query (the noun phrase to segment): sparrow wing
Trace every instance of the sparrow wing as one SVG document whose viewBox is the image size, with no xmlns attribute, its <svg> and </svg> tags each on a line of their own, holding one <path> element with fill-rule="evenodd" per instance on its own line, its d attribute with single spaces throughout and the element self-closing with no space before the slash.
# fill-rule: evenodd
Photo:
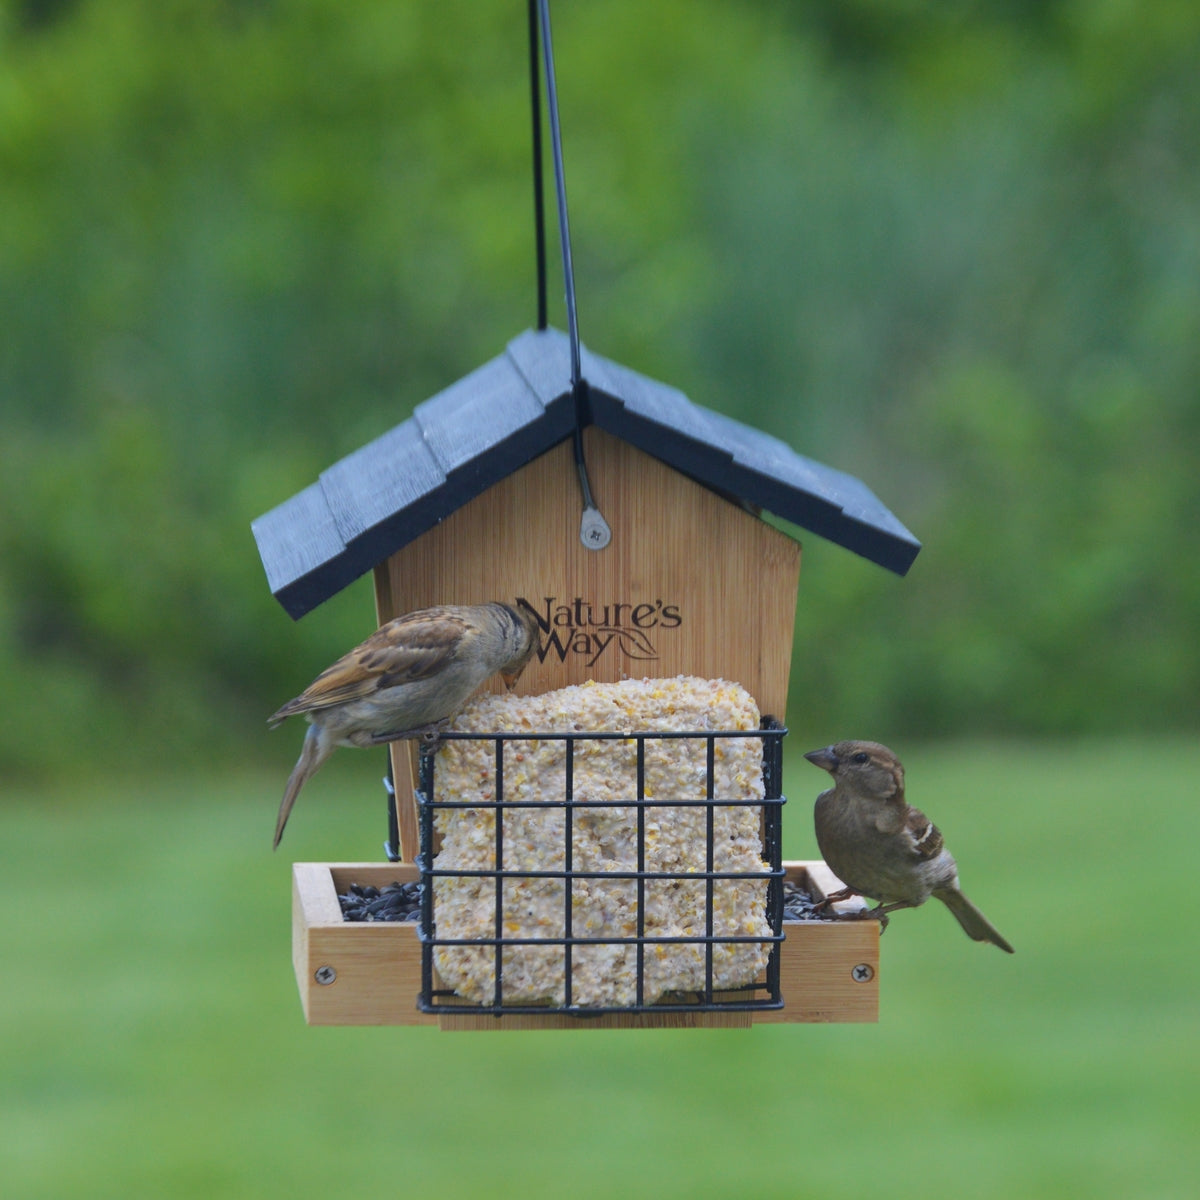
<svg viewBox="0 0 1200 1200">
<path fill-rule="evenodd" d="M 319 675 L 301 695 L 288 702 L 268 720 L 273 725 L 290 716 L 365 698 L 383 689 L 399 686 L 437 674 L 455 657 L 474 628 L 463 616 L 445 609 L 431 609 L 403 616 L 387 623 Z"/>
<path fill-rule="evenodd" d="M 943 834 L 919 809 L 908 807 L 904 829 L 904 836 L 910 844 L 913 856 L 921 861 L 935 858 L 942 852 L 944 845 Z"/>
</svg>

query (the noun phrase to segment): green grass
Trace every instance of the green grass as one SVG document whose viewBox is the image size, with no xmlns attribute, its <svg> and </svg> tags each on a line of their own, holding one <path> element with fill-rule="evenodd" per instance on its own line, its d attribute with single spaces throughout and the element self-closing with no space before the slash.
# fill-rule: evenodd
<svg viewBox="0 0 1200 1200">
<path fill-rule="evenodd" d="M 940 823 L 960 861 L 965 888 L 1018 949 L 1015 958 L 969 942 L 940 906 L 897 914 L 884 940 L 879 1026 L 788 1026 L 741 1031 L 446 1034 L 419 1028 L 306 1028 L 290 967 L 290 860 L 378 859 L 383 823 L 374 761 L 339 755 L 303 795 L 279 855 L 268 848 L 282 775 L 97 782 L 79 791 L 7 792 L 0 807 L 0 887 L 4 949 L 0 999 L 0 1152 L 6 1196 L 35 1198 L 357 1196 L 387 1194 L 733 1198 L 858 1196 L 1158 1200 L 1193 1196 L 1200 1173 L 1200 983 L 1193 912 L 1200 746 L 1171 741 L 1046 746 L 966 745 L 906 748 L 910 796 Z M 788 856 L 811 856 L 810 801 L 822 781 L 789 747 Z"/>
</svg>

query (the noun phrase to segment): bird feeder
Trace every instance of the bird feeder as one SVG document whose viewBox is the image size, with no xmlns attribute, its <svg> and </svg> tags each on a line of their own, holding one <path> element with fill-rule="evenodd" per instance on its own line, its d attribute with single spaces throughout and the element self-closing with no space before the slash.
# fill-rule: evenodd
<svg viewBox="0 0 1200 1200">
<path fill-rule="evenodd" d="M 543 326 L 520 334 L 496 357 L 416 407 L 412 416 L 322 472 L 316 481 L 254 522 L 253 530 L 271 591 L 293 619 L 301 617 L 369 571 L 373 572 L 378 622 L 437 604 L 518 603 L 537 614 L 539 645 L 516 690 L 531 697 L 580 683 L 685 676 L 736 681 L 754 698 L 764 718 L 763 755 L 775 755 L 762 801 L 771 924 L 770 966 L 753 1000 L 716 994 L 710 979 L 696 1001 L 589 1008 L 567 1002 L 544 1012 L 504 1004 L 499 987 L 489 1003 L 440 1003 L 429 951 L 437 921 L 346 921 L 337 897 L 351 887 L 430 882 L 433 852 L 427 806 L 439 803 L 415 741 L 391 745 L 390 863 L 297 863 L 294 867 L 293 960 L 306 1018 L 311 1024 L 435 1024 L 445 1028 L 744 1026 L 763 1021 L 870 1021 L 878 1018 L 878 925 L 871 921 L 790 921 L 782 917 L 780 884 L 786 879 L 819 899 L 839 885 L 822 863 L 779 860 L 779 768 L 800 567 L 801 544 L 762 518 L 765 511 L 903 575 L 920 549 L 916 540 L 860 480 L 804 457 L 773 436 L 695 404 L 676 389 L 586 350 L 576 334 Z M 631 812 L 648 802 L 630 781 Z M 569 935 L 555 943 L 568 958 Z M 547 18 L 542 40 L 550 65 Z"/>
</svg>

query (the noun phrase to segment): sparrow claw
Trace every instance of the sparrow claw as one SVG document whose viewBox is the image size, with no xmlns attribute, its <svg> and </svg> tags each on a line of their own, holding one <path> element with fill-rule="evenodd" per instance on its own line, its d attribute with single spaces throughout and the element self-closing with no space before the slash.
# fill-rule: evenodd
<svg viewBox="0 0 1200 1200">
<path fill-rule="evenodd" d="M 431 756 L 437 753 L 442 743 L 442 736 L 449 726 L 451 720 L 447 719 L 420 730 L 420 738 L 419 753 L 422 757 Z"/>
<path fill-rule="evenodd" d="M 849 911 L 830 913 L 834 920 L 878 920 L 881 927 L 881 934 L 887 927 L 889 922 L 888 911 L 893 907 L 881 904 L 873 908 L 860 908 Z M 847 886 L 830 893 L 813 905 L 814 911 L 822 912 L 830 908 L 833 904 L 860 896 L 862 894 Z"/>
<path fill-rule="evenodd" d="M 877 920 L 880 924 L 882 933 L 888 926 L 889 916 L 878 907 L 872 909 L 862 908 L 849 911 L 832 913 L 832 919 L 846 921 Z"/>
<path fill-rule="evenodd" d="M 814 903 L 813 908 L 815 912 L 823 912 L 835 903 L 850 899 L 858 895 L 854 890 L 848 887 L 844 887 L 836 891 L 830 893 Z"/>
<path fill-rule="evenodd" d="M 388 731 L 371 735 L 369 741 L 371 745 L 388 744 L 396 741 L 420 739 L 422 753 L 435 751 L 441 740 L 441 736 L 448 729 L 450 722 L 448 718 L 441 721 L 405 730 Z"/>
</svg>

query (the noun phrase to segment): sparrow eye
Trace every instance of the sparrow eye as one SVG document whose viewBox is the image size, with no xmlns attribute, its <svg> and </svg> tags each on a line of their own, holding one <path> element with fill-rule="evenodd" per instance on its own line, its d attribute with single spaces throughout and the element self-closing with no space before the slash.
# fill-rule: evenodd
<svg viewBox="0 0 1200 1200">
<path fill-rule="evenodd" d="M 864 752 L 858 752 L 853 756 L 851 761 L 855 764 L 860 765 L 864 765 L 869 762 L 869 755 Z"/>
</svg>

